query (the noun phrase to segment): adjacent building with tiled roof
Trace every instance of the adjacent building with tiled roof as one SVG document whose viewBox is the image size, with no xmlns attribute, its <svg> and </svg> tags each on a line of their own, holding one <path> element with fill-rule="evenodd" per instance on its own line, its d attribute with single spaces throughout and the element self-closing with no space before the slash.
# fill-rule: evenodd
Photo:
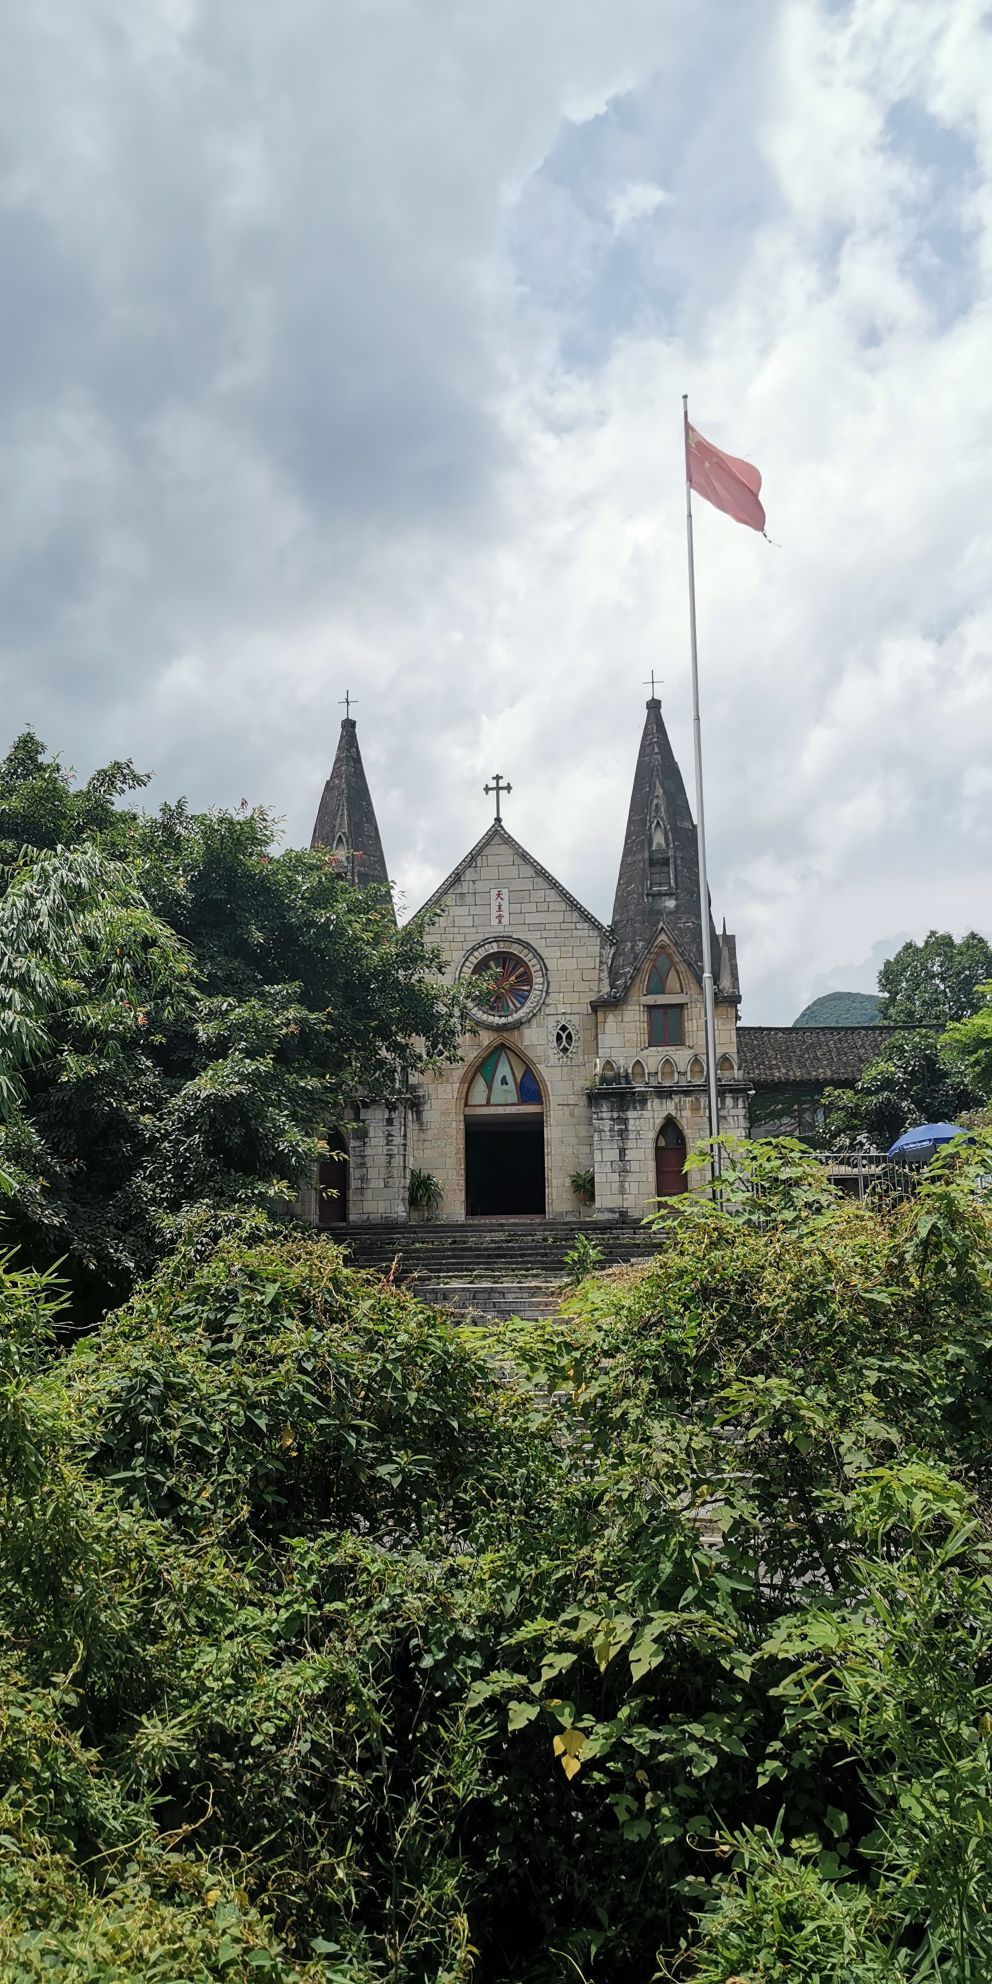
<svg viewBox="0 0 992 1984">
<path fill-rule="evenodd" d="M 869 1064 L 881 1056 L 892 1037 L 921 1031 L 919 1027 L 875 1025 L 771 1026 L 739 1026 L 737 1036 L 741 1073 L 749 1087 L 749 1123 L 753 1135 L 814 1135 L 823 1128 L 822 1093 L 827 1087 L 853 1086 Z"/>
</svg>

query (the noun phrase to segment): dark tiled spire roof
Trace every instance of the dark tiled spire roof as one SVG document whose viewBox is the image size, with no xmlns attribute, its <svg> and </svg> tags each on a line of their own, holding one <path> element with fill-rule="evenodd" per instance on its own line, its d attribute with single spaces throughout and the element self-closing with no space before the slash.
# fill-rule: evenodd
<svg viewBox="0 0 992 1984">
<path fill-rule="evenodd" d="M 702 945 L 698 862 L 695 828 L 683 780 L 662 718 L 660 698 L 650 698 L 635 771 L 612 919 L 616 942 L 610 968 L 610 992 L 613 999 L 624 996 L 639 965 L 662 926 L 699 979 L 702 975 Z M 723 953 L 711 917 L 711 936 L 714 977 L 719 978 L 723 955 L 736 982 L 730 953 Z"/>
<path fill-rule="evenodd" d="M 311 849 L 339 850 L 346 859 L 348 876 L 359 886 L 388 883 L 388 874 L 374 809 L 358 744 L 356 720 L 347 716 L 342 722 L 339 743 L 331 772 L 323 790 L 311 841 Z"/>
</svg>

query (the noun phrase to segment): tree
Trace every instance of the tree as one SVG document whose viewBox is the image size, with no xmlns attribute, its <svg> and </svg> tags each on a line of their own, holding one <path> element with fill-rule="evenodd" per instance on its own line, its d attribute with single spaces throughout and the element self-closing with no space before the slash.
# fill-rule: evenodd
<svg viewBox="0 0 992 1984">
<path fill-rule="evenodd" d="M 975 1012 L 981 1004 L 981 981 L 992 977 L 992 946 L 975 931 L 956 941 L 950 933 L 931 931 L 922 943 L 909 941 L 879 969 L 880 1025 L 921 1030 L 881 1035 L 879 1055 L 865 1068 L 855 1087 L 825 1091 L 829 1141 L 886 1149 L 908 1126 L 927 1121 L 957 1121 L 962 1113 L 979 1107 L 987 1094 L 976 1082 L 974 1067 L 965 1057 L 948 1057 L 941 1044 L 941 1029 Z"/>
<path fill-rule="evenodd" d="M 973 930 L 957 941 L 950 933 L 933 931 L 920 943 L 909 941 L 880 968 L 878 982 L 882 1003 L 879 1018 L 883 1024 L 927 1024 L 945 1026 L 974 1012 L 980 1003 L 980 985 L 992 978 L 992 944 Z"/>
<path fill-rule="evenodd" d="M 943 1038 L 942 1048 L 949 1067 L 958 1071 L 980 1094 L 984 1103 L 992 1102 L 992 982 L 977 987 L 983 1002 L 975 1011 L 951 1024 Z"/>
<path fill-rule="evenodd" d="M 460 994 L 440 981 L 438 958 L 420 924 L 396 928 L 388 890 L 352 889 L 325 853 L 274 852 L 274 821 L 264 809 L 195 815 L 179 802 L 148 818 L 111 803 L 143 780 L 128 767 L 111 766 L 74 795 L 67 771 L 26 736 L 0 768 L 0 839 L 22 849 L 6 868 L 0 906 L 0 1080 L 8 1101 L 0 1154 L 11 1192 L 3 1207 L 8 1235 L 39 1268 L 65 1258 L 79 1317 L 90 1318 L 123 1296 L 153 1265 L 197 1206 L 216 1216 L 248 1206 L 279 1218 L 310 1173 L 325 1136 L 363 1101 L 398 1098 L 409 1074 L 454 1053 L 460 1029 Z"/>
<path fill-rule="evenodd" d="M 907 1030 L 891 1037 L 879 1057 L 865 1067 L 854 1089 L 828 1089 L 824 1097 L 831 1144 L 839 1148 L 850 1145 L 885 1151 L 913 1123 L 957 1121 L 962 1113 L 980 1106 L 982 1098 L 969 1070 L 962 1065 L 956 1070 L 946 1064 L 940 1036 L 935 1032 Z"/>
</svg>

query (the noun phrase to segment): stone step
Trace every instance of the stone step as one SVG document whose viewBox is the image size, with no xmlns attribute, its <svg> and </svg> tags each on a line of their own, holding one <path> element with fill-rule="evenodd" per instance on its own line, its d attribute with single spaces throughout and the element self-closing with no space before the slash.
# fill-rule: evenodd
<svg viewBox="0 0 992 1984">
<path fill-rule="evenodd" d="M 548 1280 L 516 1281 L 507 1279 L 496 1282 L 447 1280 L 436 1282 L 418 1278 L 413 1285 L 416 1292 L 424 1301 L 466 1320 L 477 1319 L 481 1321 L 504 1320 L 514 1316 L 534 1321 L 554 1316 L 560 1305 L 562 1290 L 559 1282 Z"/>
<path fill-rule="evenodd" d="M 600 1249 L 604 1264 L 649 1258 L 664 1242 L 664 1237 L 642 1229 L 586 1222 L 579 1226 L 534 1222 L 515 1228 L 502 1224 L 472 1224 L 388 1227 L 355 1227 L 341 1230 L 336 1236 L 347 1248 L 358 1266 L 387 1267 L 398 1257 L 403 1274 L 420 1269 L 444 1276 L 497 1277 L 553 1273 L 563 1267 L 565 1256 L 581 1234 Z"/>
</svg>

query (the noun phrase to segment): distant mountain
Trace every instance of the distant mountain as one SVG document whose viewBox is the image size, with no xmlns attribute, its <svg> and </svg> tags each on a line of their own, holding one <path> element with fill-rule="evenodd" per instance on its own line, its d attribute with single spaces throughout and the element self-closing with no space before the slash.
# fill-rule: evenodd
<svg viewBox="0 0 992 1984">
<path fill-rule="evenodd" d="M 835 991 L 819 997 L 807 1006 L 793 1022 L 794 1027 L 823 1027 L 847 1025 L 872 1025 L 878 1023 L 880 999 L 876 994 L 857 992 Z"/>
</svg>

